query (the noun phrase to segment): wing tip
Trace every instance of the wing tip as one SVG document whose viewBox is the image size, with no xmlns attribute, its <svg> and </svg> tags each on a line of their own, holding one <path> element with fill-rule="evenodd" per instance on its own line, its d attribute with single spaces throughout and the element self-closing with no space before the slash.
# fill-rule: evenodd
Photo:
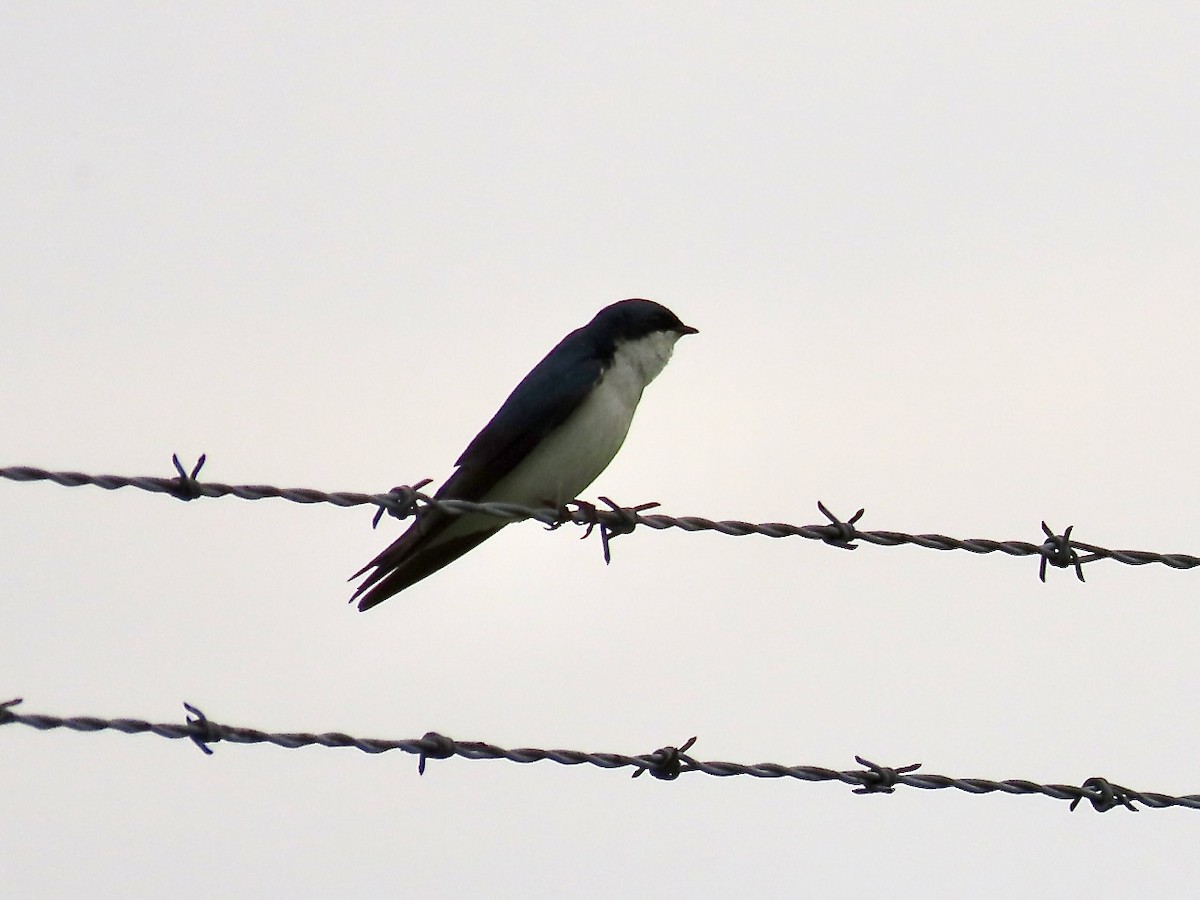
<svg viewBox="0 0 1200 900">
<path fill-rule="evenodd" d="M 400 570 L 393 570 L 384 577 L 384 570 L 378 569 L 356 589 L 349 602 L 353 603 L 357 600 L 357 610 L 362 613 L 371 609 L 404 590 L 420 579 L 402 578 Z"/>
<path fill-rule="evenodd" d="M 382 556 L 366 568 L 376 567 L 355 591 L 350 602 L 358 601 L 358 610 L 363 613 L 438 571 L 499 531 L 506 523 L 459 536 L 434 547 L 424 548 L 421 553 L 408 555 L 398 564 L 393 560 L 384 561 Z"/>
</svg>

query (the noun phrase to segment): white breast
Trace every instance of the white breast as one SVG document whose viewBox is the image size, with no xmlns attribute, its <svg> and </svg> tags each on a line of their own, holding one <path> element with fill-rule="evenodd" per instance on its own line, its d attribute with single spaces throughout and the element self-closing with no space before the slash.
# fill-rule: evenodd
<svg viewBox="0 0 1200 900">
<path fill-rule="evenodd" d="M 670 332 L 660 332 L 618 346 L 612 363 L 598 384 L 573 415 L 569 418 L 487 495 L 487 501 L 511 502 L 530 506 L 559 505 L 576 498 L 597 478 L 613 459 L 623 443 L 645 386 L 659 374 L 669 360 L 678 335 Z"/>
</svg>

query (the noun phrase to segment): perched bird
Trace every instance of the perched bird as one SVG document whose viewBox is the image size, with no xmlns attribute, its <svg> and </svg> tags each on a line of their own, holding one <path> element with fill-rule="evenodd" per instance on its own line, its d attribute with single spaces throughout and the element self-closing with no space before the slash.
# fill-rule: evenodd
<svg viewBox="0 0 1200 900">
<path fill-rule="evenodd" d="M 588 487 L 612 461 L 625 439 L 642 392 L 666 365 L 678 338 L 698 331 L 682 323 L 669 309 L 646 299 L 627 299 L 603 308 L 588 324 L 570 333 L 531 370 L 457 460 L 457 469 L 435 494 L 436 498 L 560 508 Z M 455 516 L 430 507 L 421 511 L 409 529 L 350 579 L 371 571 L 352 595 L 360 611 L 367 610 L 444 567 L 502 529 L 507 521 L 479 513 Z"/>
</svg>

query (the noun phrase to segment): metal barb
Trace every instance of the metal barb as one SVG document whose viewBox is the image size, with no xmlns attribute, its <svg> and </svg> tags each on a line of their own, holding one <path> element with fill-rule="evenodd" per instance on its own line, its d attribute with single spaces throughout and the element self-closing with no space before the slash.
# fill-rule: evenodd
<svg viewBox="0 0 1200 900">
<path fill-rule="evenodd" d="M 1060 568 L 1074 567 L 1079 582 L 1085 581 L 1082 569 L 1082 564 L 1098 557 L 1094 555 L 1087 559 L 1081 558 L 1074 549 L 1070 540 L 1074 525 L 1068 526 L 1062 535 L 1057 535 L 1043 519 L 1041 526 L 1047 538 L 1042 547 L 1043 552 L 1039 567 L 1039 578 L 1045 584 L 1047 564 Z"/>
<path fill-rule="evenodd" d="M 420 742 L 422 746 L 418 762 L 418 775 L 424 775 L 427 759 L 446 759 L 454 756 L 457 749 L 455 743 L 452 739 L 433 731 L 424 734 Z"/>
<path fill-rule="evenodd" d="M 819 510 L 830 522 L 830 526 L 823 526 L 830 535 L 823 539 L 826 544 L 848 550 L 855 550 L 859 547 L 852 543 L 859 535 L 855 526 L 865 513 L 865 508 L 860 508 L 849 520 L 844 522 L 831 512 L 822 502 L 818 501 L 817 505 Z"/>
<path fill-rule="evenodd" d="M 685 741 L 679 748 L 671 746 L 663 747 L 644 758 L 648 765 L 635 771 L 631 777 L 636 778 L 648 771 L 654 778 L 662 780 L 676 780 L 682 772 L 692 769 L 692 760 L 685 754 L 695 743 L 698 737 L 694 736 Z"/>
<path fill-rule="evenodd" d="M 900 776 L 914 771 L 921 767 L 921 763 L 916 763 L 894 768 L 881 766 L 856 754 L 855 759 L 861 765 L 867 767 L 867 771 L 861 773 L 862 787 L 853 790 L 853 794 L 868 794 L 877 793 L 892 794 Z"/>
<path fill-rule="evenodd" d="M 395 486 L 384 496 L 393 500 L 395 505 L 381 505 L 374 515 L 372 521 L 372 529 L 376 528 L 385 513 L 401 520 L 413 515 L 417 510 L 417 501 L 425 498 L 418 492 L 424 487 L 433 482 L 431 478 L 425 478 L 411 486 L 405 485 Z"/>
<path fill-rule="evenodd" d="M 1094 810 L 1098 812 L 1105 812 L 1118 806 L 1123 806 L 1133 812 L 1139 811 L 1133 804 L 1133 792 L 1119 785 L 1113 784 L 1103 777 L 1095 776 L 1084 781 L 1081 789 L 1083 793 L 1071 802 L 1069 811 L 1073 812 L 1082 800 L 1086 799 L 1091 803 Z"/>
<path fill-rule="evenodd" d="M 175 489 L 170 492 L 180 500 L 188 501 L 202 497 L 202 490 L 196 478 L 206 462 L 206 454 L 202 453 L 195 465 L 189 473 L 185 471 L 179 459 L 177 454 L 172 454 L 172 462 L 178 474 Z"/>
<path fill-rule="evenodd" d="M 12 721 L 16 721 L 16 714 L 11 710 L 23 702 L 23 698 L 14 698 L 0 703 L 0 725 L 6 724 Z"/>
<path fill-rule="evenodd" d="M 631 507 L 623 507 L 606 496 L 600 496 L 599 500 L 609 506 L 610 517 L 601 523 L 601 539 L 603 551 L 603 555 L 606 565 L 611 563 L 610 541 L 623 534 L 632 534 L 639 522 L 639 514 L 646 511 L 661 506 L 658 502 L 647 502 Z"/>
<path fill-rule="evenodd" d="M 600 524 L 597 507 L 592 503 L 580 499 L 576 499 L 564 504 L 556 521 L 546 525 L 546 530 L 550 531 L 555 530 L 570 522 L 585 525 L 585 531 L 579 540 L 586 540 L 592 533 L 595 527 Z M 577 508 L 573 514 L 570 509 L 571 505 Z"/>
<path fill-rule="evenodd" d="M 209 721 L 203 712 L 191 704 L 184 702 L 185 709 L 190 715 L 186 719 L 186 723 L 189 729 L 189 737 L 201 751 L 207 755 L 213 755 L 214 751 L 208 744 L 220 741 L 222 737 L 222 732 L 220 726 Z"/>
</svg>

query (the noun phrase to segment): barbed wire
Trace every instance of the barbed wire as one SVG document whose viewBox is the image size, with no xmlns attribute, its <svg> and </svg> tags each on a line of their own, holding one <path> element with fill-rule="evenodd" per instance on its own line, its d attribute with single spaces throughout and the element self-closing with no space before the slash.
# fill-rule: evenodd
<svg viewBox="0 0 1200 900">
<path fill-rule="evenodd" d="M 800 537 L 853 551 L 857 541 L 883 546 L 913 545 L 930 549 L 1040 557 L 1039 575 L 1044 582 L 1047 565 L 1073 569 L 1082 582 L 1082 565 L 1104 558 L 1135 566 L 1160 563 L 1179 570 L 1200 567 L 1200 557 L 1185 554 L 1109 549 L 1071 539 L 1073 525 L 1059 535 L 1043 521 L 1041 526 L 1046 538 L 1041 544 L 858 529 L 864 509 L 844 522 L 818 502 L 827 524 L 799 525 L 646 514 L 657 502 L 625 508 L 602 496 L 608 510 L 577 500 L 572 509 L 530 508 L 515 504 L 438 500 L 420 491 L 430 480 L 380 493 L 332 492 L 309 488 L 281 488 L 269 485 L 234 485 L 196 480 L 207 458 L 203 454 L 190 472 L 173 456 L 177 477 L 97 475 L 24 466 L 0 467 L 0 477 L 18 482 L 49 481 L 68 487 L 91 485 L 108 490 L 130 487 L 187 500 L 232 496 L 250 500 L 276 498 L 304 504 L 326 503 L 342 507 L 377 505 L 376 525 L 384 512 L 403 520 L 428 506 L 456 515 L 476 512 L 512 520 L 533 519 L 553 529 L 569 523 L 585 526 L 585 538 L 599 525 L 606 562 L 610 558 L 609 539 L 643 526 L 657 530 L 712 531 L 733 536 Z M 752 764 L 698 760 L 687 753 L 696 739 L 640 755 L 526 748 L 507 749 L 485 742 L 459 741 L 431 731 L 419 739 L 397 740 L 358 738 L 341 733 L 275 733 L 214 723 L 193 705 L 183 704 L 191 716 L 183 723 L 154 723 L 132 718 L 108 719 L 91 716 L 62 717 L 14 712 L 19 699 L 0 704 L 0 724 L 22 724 L 42 731 L 61 728 L 84 732 L 152 733 L 170 739 L 188 738 L 209 755 L 211 742 L 270 743 L 290 750 L 306 746 L 351 747 L 370 754 L 398 750 L 419 756 L 418 772 L 423 773 L 428 759 L 503 759 L 520 763 L 550 761 L 565 765 L 588 764 L 608 769 L 634 768 L 634 778 L 648 771 L 657 779 L 672 780 L 690 771 L 722 777 L 790 778 L 807 782 L 836 781 L 855 786 L 854 794 L 893 793 L 897 785 L 930 790 L 951 788 L 970 793 L 1038 794 L 1070 802 L 1071 811 L 1084 800 L 1101 813 L 1121 805 L 1136 812 L 1135 801 L 1153 809 L 1178 806 L 1200 810 L 1200 794 L 1182 796 L 1136 791 L 1095 776 L 1078 785 L 1044 784 L 1022 779 L 959 778 L 916 772 L 920 763 L 892 768 L 855 756 L 862 769 L 842 771 L 810 765 Z"/>
<path fill-rule="evenodd" d="M 249 500 L 276 498 L 304 504 L 326 503 L 341 507 L 377 505 L 376 525 L 384 512 L 403 520 L 423 508 L 434 507 L 454 515 L 481 513 L 511 520 L 533 519 L 552 529 L 568 523 L 585 526 L 585 539 L 599 525 L 605 561 L 610 561 L 609 539 L 642 526 L 657 530 L 676 528 L 689 532 L 712 531 L 732 536 L 760 535 L 773 538 L 799 537 L 850 550 L 858 549 L 857 541 L 882 546 L 911 545 L 933 550 L 961 550 L 976 554 L 1000 553 L 1014 557 L 1039 556 L 1039 576 L 1044 582 L 1047 566 L 1073 569 L 1079 581 L 1084 581 L 1082 566 L 1104 558 L 1136 567 L 1156 562 L 1178 570 L 1200 567 L 1200 557 L 1186 554 L 1112 549 L 1071 539 L 1073 524 L 1060 534 L 1041 522 L 1045 538 L 1040 544 L 1017 540 L 961 539 L 935 533 L 917 534 L 879 530 L 861 530 L 856 526 L 866 511 L 861 509 L 847 521 L 841 520 L 818 501 L 818 508 L 828 521 L 824 524 L 796 525 L 778 522 L 754 523 L 738 520 L 718 520 L 697 516 L 676 517 L 663 514 L 646 514 L 657 502 L 625 507 L 601 496 L 608 510 L 583 501 L 572 501 L 573 509 L 532 508 L 506 503 L 477 503 L 463 500 L 435 499 L 419 490 L 431 482 L 427 478 L 413 486 L 400 486 L 383 493 L 330 492 L 309 488 L 281 488 L 269 485 L 236 485 L 196 480 L 207 458 L 203 454 L 189 473 L 176 456 L 172 458 L 178 477 L 95 475 L 70 471 L 53 471 L 27 466 L 0 467 L 0 478 L 21 482 L 48 481 L 67 487 L 90 485 L 109 490 L 131 487 L 187 500 L 233 496 Z"/>
<path fill-rule="evenodd" d="M 648 772 L 657 779 L 671 781 L 684 774 L 699 773 L 719 777 L 744 776 L 812 782 L 836 781 L 854 787 L 854 794 L 892 794 L 898 786 L 928 790 L 953 789 L 976 795 L 996 792 L 1017 795 L 1036 794 L 1070 802 L 1071 812 L 1084 800 L 1100 813 L 1121 806 L 1137 813 L 1135 802 L 1156 810 L 1174 806 L 1200 810 L 1200 794 L 1180 796 L 1133 790 L 1098 776 L 1086 779 L 1081 785 L 1043 784 L 1024 779 L 959 778 L 918 772 L 919 763 L 895 767 L 882 766 L 856 755 L 854 760 L 864 768 L 841 771 L 812 765 L 754 764 L 698 760 L 687 753 L 697 740 L 694 736 L 678 747 L 667 746 L 646 754 L 594 753 L 574 750 L 525 748 L 507 749 L 485 742 L 459 741 L 432 731 L 419 738 L 399 740 L 354 737 L 340 732 L 310 733 L 274 733 L 216 723 L 190 703 L 183 704 L 189 715 L 184 723 L 156 723 L 130 718 L 107 719 L 93 716 L 62 717 L 42 714 L 22 714 L 15 711 L 20 699 L 0 703 L 0 725 L 21 724 L 42 731 L 64 728 L 89 734 L 108 730 L 128 734 L 149 733 L 168 739 L 189 739 L 208 755 L 214 753 L 209 745 L 221 741 L 243 744 L 269 743 L 288 750 L 311 746 L 354 748 L 371 755 L 396 750 L 418 756 L 418 773 L 424 774 L 427 760 L 459 757 L 470 760 L 500 759 L 523 764 L 547 761 L 569 766 L 587 764 L 603 769 L 633 768 L 633 778 Z"/>
</svg>

